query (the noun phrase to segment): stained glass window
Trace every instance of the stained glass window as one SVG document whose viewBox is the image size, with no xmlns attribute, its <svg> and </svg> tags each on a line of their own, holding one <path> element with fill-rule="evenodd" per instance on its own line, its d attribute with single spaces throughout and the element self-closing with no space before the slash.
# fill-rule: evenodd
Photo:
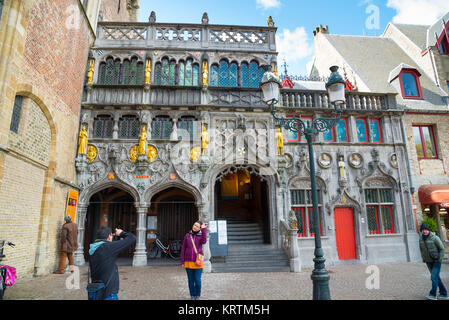
<svg viewBox="0 0 449 320">
<path fill-rule="evenodd" d="M 190 139 L 193 139 L 194 131 L 194 124 L 195 118 L 193 117 L 182 117 L 178 122 L 178 129 L 182 129 L 186 130 L 189 134 L 190 135 Z"/>
<path fill-rule="evenodd" d="M 366 119 L 356 119 L 356 124 L 358 139 L 359 142 L 363 142 L 365 143 L 369 141 L 368 139 L 368 135 L 367 128 Z"/>
<path fill-rule="evenodd" d="M 242 63 L 241 66 L 241 86 L 244 87 L 249 87 L 249 71 L 248 64 L 246 63 Z"/>
<path fill-rule="evenodd" d="M 347 119 L 342 118 L 342 119 L 339 120 L 337 126 L 338 137 L 338 141 L 343 142 L 349 142 L 349 139 L 347 129 Z"/>
<path fill-rule="evenodd" d="M 194 86 L 198 86 L 199 84 L 199 66 L 198 64 L 194 64 L 193 67 L 193 81 L 192 85 Z"/>
<path fill-rule="evenodd" d="M 420 95 L 418 88 L 417 79 L 416 75 L 414 73 L 408 72 L 404 72 L 401 77 L 402 84 L 404 97 L 419 97 Z"/>
<path fill-rule="evenodd" d="M 333 127 L 332 129 L 325 132 L 324 135 L 324 141 L 327 142 L 335 142 L 335 131 Z"/>
<path fill-rule="evenodd" d="M 104 84 L 114 84 L 114 77 L 115 71 L 114 73 L 115 68 L 114 66 L 114 62 L 113 58 L 108 58 L 106 62 L 106 71 Z"/>
<path fill-rule="evenodd" d="M 143 62 L 138 62 L 137 65 L 137 70 L 136 81 L 138 85 L 142 85 L 144 81 L 144 66 Z"/>
<path fill-rule="evenodd" d="M 262 81 L 263 76 L 265 72 L 266 71 L 262 68 L 259 68 L 259 84 L 260 86 L 260 82 Z"/>
<path fill-rule="evenodd" d="M 16 133 L 18 133 L 20 123 L 23 100 L 23 96 L 16 96 L 15 98 L 12 116 L 10 126 L 10 130 Z"/>
<path fill-rule="evenodd" d="M 160 85 L 161 83 L 162 67 L 160 63 L 157 63 L 155 66 L 155 83 L 156 85 Z"/>
<path fill-rule="evenodd" d="M 175 78 L 176 62 L 174 61 L 170 61 L 169 68 L 169 85 L 175 85 Z"/>
<path fill-rule="evenodd" d="M 152 139 L 158 140 L 163 139 L 168 140 L 166 139 L 170 139 L 170 137 L 172 130 L 172 122 L 171 122 L 169 117 L 156 117 L 152 122 Z"/>
<path fill-rule="evenodd" d="M 249 72 L 249 87 L 254 88 L 260 87 L 259 86 L 259 66 L 257 62 L 254 61 L 250 63 Z"/>
<path fill-rule="evenodd" d="M 370 132 L 372 139 L 373 142 L 376 143 L 380 143 L 382 142 L 382 138 L 380 124 L 380 120 L 376 119 L 370 119 L 369 122 Z"/>
<path fill-rule="evenodd" d="M 129 116 L 123 116 L 119 121 L 119 138 L 126 139 L 137 139 L 139 136 L 140 123 L 137 117 L 132 115 L 127 115 Z"/>
<path fill-rule="evenodd" d="M 193 61 L 190 59 L 188 59 L 186 63 L 185 76 L 185 86 L 190 86 L 192 85 L 193 77 Z"/>
<path fill-rule="evenodd" d="M 229 80 L 230 87 L 237 87 L 238 85 L 238 66 L 236 63 L 232 63 L 230 67 L 229 74 L 230 72 L 230 82 Z"/>
<path fill-rule="evenodd" d="M 211 70 L 210 81 L 210 85 L 213 86 L 218 86 L 219 84 L 219 67 L 216 65 L 212 65 Z"/>
<path fill-rule="evenodd" d="M 185 64 L 182 60 L 179 64 L 179 78 L 178 85 L 183 86 L 185 85 Z"/>
<path fill-rule="evenodd" d="M 119 82 L 121 77 L 121 61 L 118 59 L 114 61 L 114 74 L 113 83 L 111 83 L 116 85 L 120 83 Z"/>
<path fill-rule="evenodd" d="M 106 63 L 100 63 L 99 69 L 99 73 L 98 84 L 105 84 L 106 72 Z"/>
<path fill-rule="evenodd" d="M 224 87 L 228 87 L 229 85 L 229 67 L 228 62 L 224 61 L 222 61 L 220 62 L 219 75 L 219 86 Z"/>
<path fill-rule="evenodd" d="M 121 83 L 126 84 L 130 84 L 130 70 L 131 72 L 130 61 L 128 60 L 124 60 L 122 67 L 123 71 L 122 72 L 122 79 Z"/>
<path fill-rule="evenodd" d="M 138 72 L 137 67 L 137 58 L 133 58 L 131 62 L 131 66 L 129 76 L 129 82 L 127 82 L 131 85 L 136 85 L 137 83 L 137 76 Z"/>
<path fill-rule="evenodd" d="M 169 63 L 168 59 L 163 59 L 162 62 L 162 75 L 161 84 L 164 85 L 168 85 L 169 83 L 170 74 L 169 71 Z"/>
<path fill-rule="evenodd" d="M 107 115 L 101 115 L 94 119 L 94 137 L 97 138 L 112 138 L 113 132 L 113 120 L 111 116 Z"/>
</svg>

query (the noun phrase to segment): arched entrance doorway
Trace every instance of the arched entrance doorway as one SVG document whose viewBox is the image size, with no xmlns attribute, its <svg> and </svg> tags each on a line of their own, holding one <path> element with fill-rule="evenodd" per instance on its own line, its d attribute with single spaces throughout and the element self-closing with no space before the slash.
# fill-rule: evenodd
<svg viewBox="0 0 449 320">
<path fill-rule="evenodd" d="M 271 243 L 270 228 L 269 205 L 269 198 L 267 182 L 262 179 L 257 175 L 242 169 L 220 176 L 217 180 L 215 186 L 215 215 L 216 219 L 224 219 L 228 220 L 228 224 L 238 222 L 244 222 L 257 223 L 260 227 L 262 234 L 261 236 L 254 237 L 253 242 L 257 242 L 257 239 L 266 244 Z M 247 237 L 241 239 L 248 239 L 249 235 Z"/>
<path fill-rule="evenodd" d="M 88 253 L 90 244 L 94 242 L 96 237 L 96 231 L 102 226 L 108 226 L 114 231 L 115 228 L 120 228 L 131 233 L 136 234 L 137 222 L 137 217 L 134 198 L 128 193 L 120 189 L 111 187 L 103 190 L 95 194 L 91 197 L 87 211 L 85 226 L 84 245 L 84 257 L 88 262 Z M 135 243 L 132 246 L 120 253 L 119 257 L 126 258 L 132 258 L 135 250 Z"/>
<path fill-rule="evenodd" d="M 153 196 L 151 201 L 151 205 L 149 211 L 149 221 L 154 221 L 152 225 L 158 229 L 154 230 L 148 229 L 149 232 L 158 232 L 158 238 L 165 244 L 173 240 L 180 240 L 182 241 L 185 235 L 190 229 L 194 222 L 198 220 L 198 210 L 196 206 L 194 197 L 189 193 L 178 188 L 169 188 Z M 149 246 L 154 239 L 149 239 Z"/>
</svg>

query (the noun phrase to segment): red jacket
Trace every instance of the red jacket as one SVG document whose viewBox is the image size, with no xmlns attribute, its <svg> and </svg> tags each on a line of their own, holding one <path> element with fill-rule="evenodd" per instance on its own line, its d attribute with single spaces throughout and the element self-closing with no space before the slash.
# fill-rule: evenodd
<svg viewBox="0 0 449 320">
<path fill-rule="evenodd" d="M 185 236 L 182 245 L 180 258 L 181 260 L 181 264 L 184 265 L 185 261 L 196 261 L 196 256 L 195 252 L 190 235 L 192 235 L 196 248 L 198 253 L 204 255 L 202 247 L 207 241 L 207 228 L 203 228 L 196 236 L 191 230 Z"/>
</svg>

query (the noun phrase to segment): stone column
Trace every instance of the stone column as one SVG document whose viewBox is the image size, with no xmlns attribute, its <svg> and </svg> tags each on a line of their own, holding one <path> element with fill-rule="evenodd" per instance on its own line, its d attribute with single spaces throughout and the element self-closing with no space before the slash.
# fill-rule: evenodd
<svg viewBox="0 0 449 320">
<path fill-rule="evenodd" d="M 76 217 L 76 222 L 78 226 L 78 249 L 75 251 L 74 256 L 74 264 L 77 266 L 82 266 L 86 264 L 86 262 L 84 258 L 84 239 L 85 225 L 85 221 L 87 213 L 88 204 L 80 204 L 82 203 L 78 204 L 78 205 Z"/>
<path fill-rule="evenodd" d="M 135 267 L 147 266 L 146 238 L 148 206 L 143 206 L 137 203 L 136 202 L 136 207 L 138 218 L 138 222 L 136 232 L 137 230 L 137 235 L 136 246 L 132 265 Z"/>
<path fill-rule="evenodd" d="M 211 273 L 212 268 L 211 265 L 210 258 L 211 260 L 211 253 L 209 244 L 210 238 L 210 233 L 208 229 L 207 236 L 207 241 L 205 245 L 203 245 L 204 261 L 204 272 L 209 273 Z M 210 219 L 205 203 L 203 203 L 198 206 L 199 216 L 199 220 L 203 222 L 204 223 L 209 223 Z"/>
</svg>

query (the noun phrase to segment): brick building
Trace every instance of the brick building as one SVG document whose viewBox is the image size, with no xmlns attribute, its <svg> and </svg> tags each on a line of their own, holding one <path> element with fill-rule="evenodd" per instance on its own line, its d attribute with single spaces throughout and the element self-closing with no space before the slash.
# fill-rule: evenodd
<svg viewBox="0 0 449 320">
<path fill-rule="evenodd" d="M 17 244 L 15 249 L 6 249 L 7 259 L 5 263 L 16 267 L 20 277 L 45 274 L 53 271 L 58 254 L 59 234 L 65 212 L 68 189 L 78 189 L 73 158 L 76 153 L 81 98 L 89 49 L 96 37 L 96 26 L 98 18 L 111 21 L 135 19 L 138 1 L 90 1 L 70 0 L 66 1 L 14 0 L 1 0 L 0 5 L 0 106 L 2 116 L 0 120 L 0 239 L 7 239 Z"/>
<path fill-rule="evenodd" d="M 444 205 L 449 206 L 449 178 L 447 169 L 449 164 L 449 116 L 448 99 L 449 93 L 448 24 L 449 14 L 429 26 L 390 23 L 383 34 L 378 37 L 334 35 L 329 33 L 328 28 L 318 27 L 315 33 L 315 59 L 311 74 L 315 76 L 325 73 L 329 65 L 337 64 L 343 67 L 346 77 L 355 87 L 356 92 L 387 92 L 394 95 L 398 105 L 403 109 L 403 123 L 400 129 L 405 137 L 408 162 L 403 164 L 409 171 L 411 192 L 416 219 L 418 221 L 422 220 L 425 212 L 439 221 L 443 217 L 447 222 L 447 213 Z M 445 233 L 440 231 L 442 237 L 446 238 Z"/>
</svg>

